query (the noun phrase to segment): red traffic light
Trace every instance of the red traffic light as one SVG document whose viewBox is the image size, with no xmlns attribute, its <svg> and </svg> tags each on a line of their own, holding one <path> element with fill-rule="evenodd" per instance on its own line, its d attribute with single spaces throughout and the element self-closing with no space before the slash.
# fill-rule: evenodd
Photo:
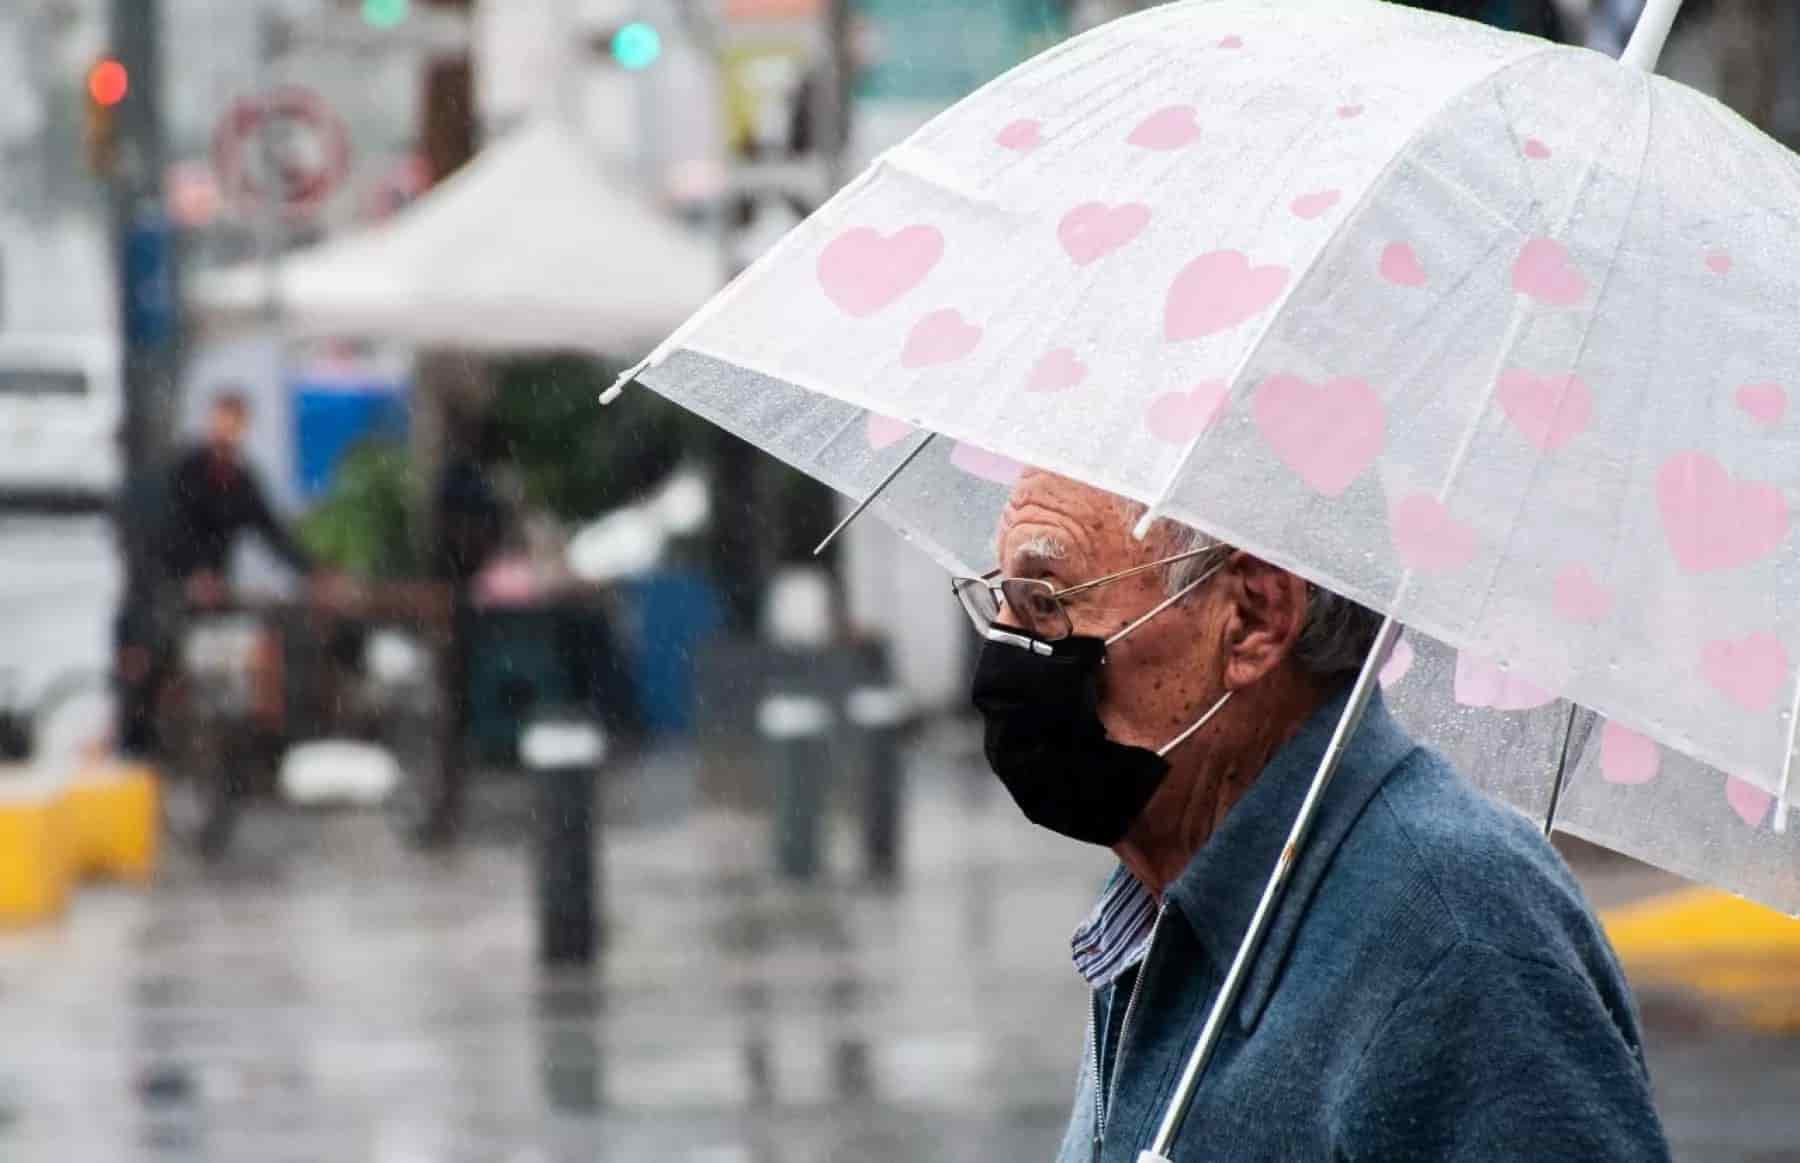
<svg viewBox="0 0 1800 1163">
<path fill-rule="evenodd" d="M 124 100 L 129 90 L 129 76 L 124 64 L 111 58 L 99 61 L 89 70 L 87 81 L 89 95 L 96 104 L 107 107 L 115 106 Z"/>
</svg>

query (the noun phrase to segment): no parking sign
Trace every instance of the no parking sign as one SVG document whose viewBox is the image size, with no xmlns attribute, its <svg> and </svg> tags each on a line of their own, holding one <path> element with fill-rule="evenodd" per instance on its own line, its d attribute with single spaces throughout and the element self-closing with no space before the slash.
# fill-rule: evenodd
<svg viewBox="0 0 1800 1163">
<path fill-rule="evenodd" d="M 221 120 L 213 137 L 213 163 L 222 195 L 236 205 L 265 206 L 273 202 L 285 216 L 303 217 L 315 211 L 347 176 L 350 158 L 348 133 L 342 118 L 314 91 L 298 87 L 285 87 L 237 100 Z"/>
</svg>

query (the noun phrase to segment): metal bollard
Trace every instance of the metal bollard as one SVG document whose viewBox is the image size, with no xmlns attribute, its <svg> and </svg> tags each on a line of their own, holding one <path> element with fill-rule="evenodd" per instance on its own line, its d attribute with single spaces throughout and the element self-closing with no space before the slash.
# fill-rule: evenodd
<svg viewBox="0 0 1800 1163">
<path fill-rule="evenodd" d="M 520 753 L 535 785 L 537 830 L 538 953 L 545 965 L 584 964 L 591 962 L 597 946 L 599 893 L 596 882 L 596 777 L 605 753 L 605 739 L 598 727 L 583 718 L 573 717 L 535 721 L 521 734 Z"/>
<path fill-rule="evenodd" d="M 862 753 L 865 781 L 861 803 L 865 873 L 872 879 L 889 882 L 898 876 L 902 804 L 903 776 L 899 743 L 912 709 L 903 691 L 896 687 L 861 687 L 850 694 L 847 707 L 849 721 L 857 728 L 858 744 Z"/>
<path fill-rule="evenodd" d="M 821 831 L 829 756 L 830 709 L 823 699 L 810 695 L 778 694 L 765 698 L 758 709 L 758 727 L 774 765 L 775 790 L 774 829 L 776 867 L 784 878 L 809 881 L 817 874 L 821 860 Z"/>
</svg>

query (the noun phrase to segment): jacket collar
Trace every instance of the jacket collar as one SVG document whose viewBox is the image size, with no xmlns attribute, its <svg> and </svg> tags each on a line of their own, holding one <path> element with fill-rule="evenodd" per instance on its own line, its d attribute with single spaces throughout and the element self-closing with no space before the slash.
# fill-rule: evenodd
<svg viewBox="0 0 1800 1163">
<path fill-rule="evenodd" d="M 1277 754 L 1165 894 L 1191 928 L 1222 978 L 1246 931 L 1330 739 L 1348 702 L 1349 685 L 1323 703 Z M 1267 1004 L 1307 908 L 1337 850 L 1367 804 L 1395 768 L 1417 746 L 1389 714 L 1377 690 L 1345 752 L 1259 952 L 1239 1000 L 1237 1014 L 1242 1029 L 1253 1028 Z"/>
</svg>

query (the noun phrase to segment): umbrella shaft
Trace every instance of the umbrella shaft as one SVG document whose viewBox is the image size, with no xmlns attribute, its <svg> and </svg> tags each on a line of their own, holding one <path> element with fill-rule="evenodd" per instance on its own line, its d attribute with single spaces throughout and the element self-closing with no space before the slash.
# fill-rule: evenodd
<svg viewBox="0 0 1800 1163">
<path fill-rule="evenodd" d="M 1682 6 L 1682 0 L 1648 0 L 1621 59 L 1622 63 L 1649 73 L 1655 71 L 1675 20 Z"/>
<path fill-rule="evenodd" d="M 1297 863 L 1325 793 L 1377 687 L 1380 671 L 1402 628 L 1391 615 L 1384 622 L 1356 680 L 1343 713 L 1321 759 L 1311 785 L 1267 883 L 1249 927 L 1242 940 L 1162 1120 L 1147 1157 L 1167 1159 L 1222 1031 L 1226 1016 L 1231 1012 L 1283 893 L 1293 866 Z"/>
</svg>

